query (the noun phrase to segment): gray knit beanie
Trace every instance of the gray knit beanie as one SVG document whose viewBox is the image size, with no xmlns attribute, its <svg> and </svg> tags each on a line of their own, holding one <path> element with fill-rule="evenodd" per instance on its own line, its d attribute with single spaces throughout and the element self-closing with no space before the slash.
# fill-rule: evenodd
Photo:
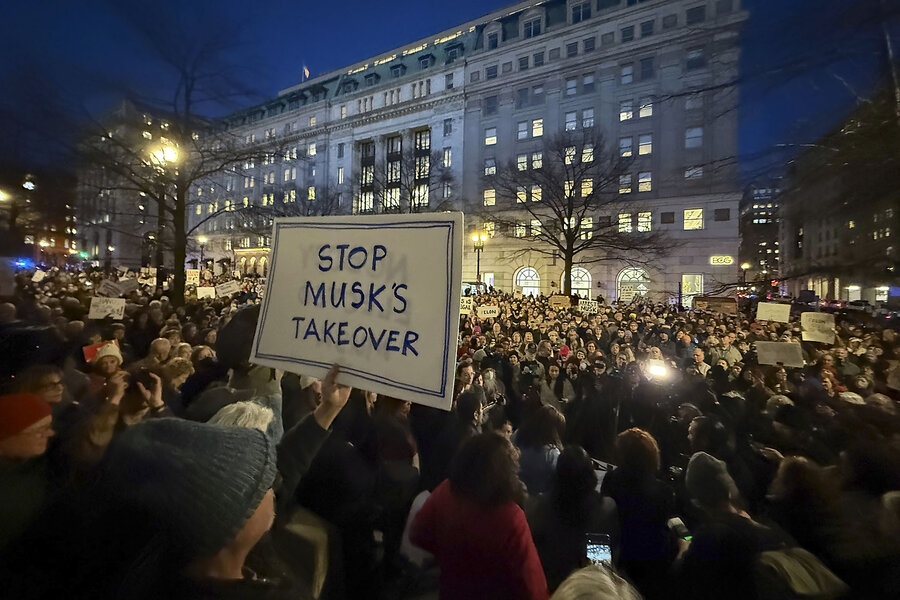
<svg viewBox="0 0 900 600">
<path fill-rule="evenodd" d="M 691 498 L 704 507 L 715 508 L 724 502 L 738 497 L 737 487 L 728 471 L 726 463 L 704 452 L 697 452 L 690 459 L 685 476 L 685 486 Z"/>
<path fill-rule="evenodd" d="M 213 556 L 230 542 L 257 508 L 266 492 L 272 487 L 276 473 L 275 447 L 266 434 L 256 429 L 224 427 L 171 418 L 145 421 L 128 429 L 114 439 L 105 456 L 101 479 L 113 501 L 123 508 L 132 507 L 147 514 L 167 537 L 189 559 Z"/>
</svg>

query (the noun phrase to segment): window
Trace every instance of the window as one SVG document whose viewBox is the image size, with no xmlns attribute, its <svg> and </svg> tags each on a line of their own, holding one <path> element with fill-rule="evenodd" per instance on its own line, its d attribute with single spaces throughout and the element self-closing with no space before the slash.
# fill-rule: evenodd
<svg viewBox="0 0 900 600">
<path fill-rule="evenodd" d="M 629 120 L 633 118 L 633 100 L 625 100 L 620 102 L 620 110 L 619 117 L 620 121 L 624 121 Z"/>
<path fill-rule="evenodd" d="M 567 58 L 575 57 L 578 53 L 578 42 L 572 42 L 567 44 L 566 45 L 566 54 Z"/>
<path fill-rule="evenodd" d="M 522 171 L 527 170 L 528 166 L 528 154 L 518 154 L 516 163 L 517 165 L 517 170 Z"/>
<path fill-rule="evenodd" d="M 514 236 L 518 238 L 524 238 L 527 234 L 527 228 L 525 222 L 517 222 L 515 226 L 514 232 Z"/>
<path fill-rule="evenodd" d="M 429 189 L 427 183 L 418 183 L 413 190 L 413 195 L 411 201 L 412 206 L 418 208 L 427 207 L 429 203 Z"/>
<path fill-rule="evenodd" d="M 638 192 L 647 192 L 652 191 L 652 176 L 651 172 L 640 172 L 639 175 Z"/>
<path fill-rule="evenodd" d="M 554 48 L 549 50 L 549 60 L 555 60 L 559 59 L 560 55 L 560 49 L 558 48 Z"/>
<path fill-rule="evenodd" d="M 663 17 L 662 22 L 663 29 L 669 29 L 673 28 L 677 26 L 677 15 L 671 14 Z"/>
<path fill-rule="evenodd" d="M 537 236 L 541 234 L 541 223 L 539 219 L 532 219 L 530 223 L 531 229 L 531 236 Z"/>
<path fill-rule="evenodd" d="M 640 78 L 642 81 L 650 79 L 654 76 L 654 57 L 647 57 L 640 60 Z"/>
<path fill-rule="evenodd" d="M 399 160 L 394 161 L 390 161 L 387 163 L 386 176 L 388 183 L 397 183 L 400 181 L 401 169 L 401 165 Z"/>
<path fill-rule="evenodd" d="M 442 164 L 443 168 L 450 168 L 452 163 L 452 149 L 448 147 L 443 149 L 442 158 Z"/>
<path fill-rule="evenodd" d="M 639 212 L 637 222 L 637 232 L 650 232 L 652 229 L 652 213 L 648 211 L 644 212 Z"/>
<path fill-rule="evenodd" d="M 371 191 L 364 191 L 359 195 L 355 212 L 371 212 L 374 208 L 374 193 Z"/>
<path fill-rule="evenodd" d="M 704 22 L 706 18 L 706 6 L 704 5 L 691 8 L 686 11 L 686 25 L 695 25 Z"/>
<path fill-rule="evenodd" d="M 685 67 L 686 70 L 691 70 L 703 68 L 706 64 L 704 50 L 701 46 L 696 48 L 687 49 Z"/>
<path fill-rule="evenodd" d="M 542 199 L 542 188 L 538 185 L 532 185 L 531 190 L 531 202 L 540 202 Z"/>
<path fill-rule="evenodd" d="M 452 187 L 450 182 L 446 181 L 442 183 L 442 190 L 443 198 L 449 198 L 451 197 Z"/>
<path fill-rule="evenodd" d="M 574 111 L 565 113 L 565 131 L 574 131 L 577 127 L 577 112 Z"/>
<path fill-rule="evenodd" d="M 406 69 L 404 65 L 395 65 L 390 68 L 391 76 L 394 78 L 399 78 L 404 74 Z"/>
<path fill-rule="evenodd" d="M 517 127 L 517 139 L 521 140 L 528 138 L 528 121 L 521 121 L 523 122 L 518 122 Z"/>
<path fill-rule="evenodd" d="M 540 293 L 540 278 L 536 270 L 531 267 L 524 267 L 517 272 L 514 278 L 514 282 L 515 286 L 521 289 L 523 296 L 538 296 Z"/>
<path fill-rule="evenodd" d="M 576 153 L 576 149 L 573 145 L 565 148 L 565 165 L 572 165 L 575 161 Z"/>
<path fill-rule="evenodd" d="M 470 82 L 476 82 L 480 80 L 480 71 L 472 71 L 470 74 Z"/>
<path fill-rule="evenodd" d="M 494 206 L 496 198 L 495 190 L 491 188 L 483 190 L 483 206 Z"/>
<path fill-rule="evenodd" d="M 614 32 L 608 32 L 601 35 L 601 44 L 604 46 L 608 46 L 614 44 L 615 36 Z"/>
<path fill-rule="evenodd" d="M 453 76 L 454 76 L 453 72 L 445 75 L 445 88 L 448 89 L 453 89 L 454 85 Z"/>
<path fill-rule="evenodd" d="M 344 120 L 347 116 L 347 109 L 346 105 L 341 105 L 340 108 L 340 118 Z"/>
<path fill-rule="evenodd" d="M 531 154 L 532 168 L 534 169 L 538 169 L 542 168 L 542 152 L 536 152 Z"/>
<path fill-rule="evenodd" d="M 631 157 L 633 154 L 633 138 L 629 136 L 630 137 L 623 137 L 619 139 L 619 152 L 621 157 Z"/>
<path fill-rule="evenodd" d="M 225 247 L 226 251 L 231 251 L 233 248 L 233 243 L 231 239 L 226 239 L 225 242 Z"/>
<path fill-rule="evenodd" d="M 587 93 L 589 92 L 593 92 L 595 88 L 594 81 L 594 76 L 591 74 L 583 76 L 583 92 Z"/>
<path fill-rule="evenodd" d="M 593 191 L 593 179 L 590 178 L 582 180 L 581 185 L 581 195 L 582 199 L 588 198 L 592 195 Z"/>
<path fill-rule="evenodd" d="M 544 52 L 538 52 L 533 55 L 533 63 L 535 67 L 543 66 L 544 62 Z"/>
<path fill-rule="evenodd" d="M 453 62 L 459 58 L 461 46 L 457 45 L 446 50 L 446 56 L 448 64 Z"/>
<path fill-rule="evenodd" d="M 487 47 L 489 50 L 498 48 L 499 43 L 499 36 L 498 32 L 492 32 L 487 34 Z"/>
<path fill-rule="evenodd" d="M 682 297 L 682 301 L 686 307 L 692 305 L 692 298 L 703 293 L 703 274 L 682 274 L 682 281 L 681 289 Z"/>
<path fill-rule="evenodd" d="M 639 108 L 639 117 L 643 118 L 652 116 L 653 112 L 653 103 L 651 97 L 645 97 L 640 99 Z"/>
<path fill-rule="evenodd" d="M 497 78 L 498 74 L 498 69 L 497 65 L 493 65 L 485 68 L 485 79 L 492 79 Z"/>
<path fill-rule="evenodd" d="M 484 145 L 487 146 L 495 145 L 497 142 L 497 131 L 495 127 L 485 129 L 484 140 Z"/>
<path fill-rule="evenodd" d="M 197 204 L 195 208 L 195 214 L 197 215 L 201 215 L 202 213 L 202 206 L 201 204 Z"/>
<path fill-rule="evenodd" d="M 337 172 L 337 183 L 340 185 L 344 183 L 344 167 L 338 167 Z"/>
<path fill-rule="evenodd" d="M 632 213 L 618 213 L 618 233 L 632 233 L 633 229 L 632 220 Z"/>
<path fill-rule="evenodd" d="M 720 209 L 714 209 L 714 221 L 730 221 L 730 208 L 722 208 Z"/>
<path fill-rule="evenodd" d="M 527 200 L 528 190 L 527 186 L 517 186 L 516 191 L 516 203 L 525 203 Z"/>
<path fill-rule="evenodd" d="M 520 57 L 518 60 L 518 66 L 520 71 L 528 70 L 529 66 L 529 58 L 530 57 L 526 56 L 524 57 Z"/>
<path fill-rule="evenodd" d="M 344 157 L 344 150 L 345 146 L 344 143 L 339 143 L 337 146 L 337 158 L 340 158 L 339 159 Z"/>
<path fill-rule="evenodd" d="M 430 150 L 431 133 L 430 130 L 424 130 L 415 132 L 415 150 Z"/>
<path fill-rule="evenodd" d="M 573 24 L 578 23 L 591 17 L 591 2 L 582 2 L 573 5 L 571 8 L 571 21 Z"/>
<path fill-rule="evenodd" d="M 580 229 L 580 240 L 590 240 L 593 236 L 593 221 L 592 217 L 586 217 L 581 220 Z"/>
<path fill-rule="evenodd" d="M 684 223 L 683 228 L 685 230 L 698 230 L 703 229 L 703 208 L 697 208 L 695 209 L 684 209 L 683 214 Z"/>
<path fill-rule="evenodd" d="M 685 169 L 684 174 L 684 178 L 689 180 L 694 179 L 698 179 L 702 178 L 703 174 L 703 166 L 693 166 Z"/>
<path fill-rule="evenodd" d="M 566 95 L 569 96 L 575 95 L 577 92 L 577 79 L 571 78 L 572 79 L 567 79 L 566 84 Z"/>
<path fill-rule="evenodd" d="M 648 155 L 652 153 L 652 134 L 645 134 L 639 136 L 639 155 Z"/>
<path fill-rule="evenodd" d="M 541 18 L 534 18 L 528 20 L 524 22 L 523 29 L 523 37 L 526 39 L 540 35 L 541 31 Z"/>
<path fill-rule="evenodd" d="M 569 198 L 574 196 L 575 192 L 574 181 L 571 180 L 567 180 L 562 183 L 564 183 L 563 188 L 565 197 Z"/>
<path fill-rule="evenodd" d="M 591 37 L 583 39 L 583 51 L 586 53 L 593 52 L 595 49 L 595 37 Z"/>
<path fill-rule="evenodd" d="M 594 158 L 593 149 L 594 151 L 593 144 L 585 144 L 582 150 L 582 156 L 581 161 L 584 163 L 588 163 L 593 162 Z"/>
<path fill-rule="evenodd" d="M 652 35 L 654 32 L 654 21 L 650 20 L 649 21 L 645 21 L 641 23 L 641 37 L 646 37 Z"/>
<path fill-rule="evenodd" d="M 495 234 L 496 227 L 494 222 L 490 221 L 483 222 L 483 230 L 485 235 L 489 238 L 493 238 Z"/>
<path fill-rule="evenodd" d="M 498 109 L 498 96 L 494 94 L 493 96 L 489 96 L 484 99 L 484 115 L 493 115 L 497 113 Z"/>
<path fill-rule="evenodd" d="M 620 71 L 620 83 L 624 85 L 632 83 L 633 79 L 634 69 L 632 64 L 621 66 Z"/>
<path fill-rule="evenodd" d="M 314 186 L 309 186 L 307 189 L 307 199 L 310 200 L 315 200 L 316 198 L 316 190 Z"/>
<path fill-rule="evenodd" d="M 694 127 L 692 128 L 687 128 L 685 134 L 685 148 L 698 148 L 702 146 L 703 142 L 703 127 Z"/>
<path fill-rule="evenodd" d="M 660 216 L 662 224 L 674 224 L 675 220 L 675 212 L 662 212 Z"/>
<path fill-rule="evenodd" d="M 582 111 L 582 128 L 589 128 L 593 127 L 594 123 L 594 110 L 591 108 Z"/>
<path fill-rule="evenodd" d="M 443 136 L 446 137 L 452 134 L 453 129 L 452 124 L 452 119 L 444 119 L 443 124 Z"/>
<path fill-rule="evenodd" d="M 532 120 L 531 125 L 531 131 L 533 137 L 541 137 L 543 134 L 543 120 L 544 119 L 541 118 Z"/>
<path fill-rule="evenodd" d="M 632 174 L 625 174 L 619 176 L 619 194 L 626 194 L 631 193 L 632 189 Z"/>
<path fill-rule="evenodd" d="M 315 116 L 310 116 L 308 120 L 308 126 L 312 127 L 316 125 L 317 120 Z"/>
<path fill-rule="evenodd" d="M 307 156 L 311 157 L 316 155 L 317 151 L 316 144 L 315 142 L 310 142 L 307 146 Z"/>
<path fill-rule="evenodd" d="M 621 42 L 629 42 L 634 40 L 634 26 L 628 26 L 621 29 Z"/>
<path fill-rule="evenodd" d="M 487 158 L 484 162 L 484 175 L 487 176 L 496 174 L 496 158 Z"/>
</svg>

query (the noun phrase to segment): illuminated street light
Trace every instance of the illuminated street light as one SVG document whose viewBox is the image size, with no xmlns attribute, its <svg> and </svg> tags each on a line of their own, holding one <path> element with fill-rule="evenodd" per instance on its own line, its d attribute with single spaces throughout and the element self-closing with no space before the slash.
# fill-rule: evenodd
<svg viewBox="0 0 900 600">
<path fill-rule="evenodd" d="M 202 236 L 198 236 L 197 240 L 200 246 L 200 254 L 199 269 L 202 271 L 204 263 L 204 246 L 208 241 L 208 237 L 200 235 Z"/>
<path fill-rule="evenodd" d="M 107 247 L 107 249 L 109 252 L 113 252 L 115 251 L 115 247 L 111 245 Z"/>
<path fill-rule="evenodd" d="M 487 236 L 483 234 L 473 234 L 472 239 L 474 248 L 476 255 L 476 281 L 481 282 L 480 269 L 480 255 L 484 248 L 484 244 L 487 238 Z"/>
<path fill-rule="evenodd" d="M 41 239 L 39 243 L 39 246 L 43 248 L 49 247 L 49 241 L 45 239 Z"/>
</svg>

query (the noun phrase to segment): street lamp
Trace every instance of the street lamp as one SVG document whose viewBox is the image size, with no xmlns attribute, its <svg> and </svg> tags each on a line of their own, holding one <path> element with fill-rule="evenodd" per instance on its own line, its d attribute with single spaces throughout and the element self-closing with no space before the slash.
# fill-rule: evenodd
<svg viewBox="0 0 900 600">
<path fill-rule="evenodd" d="M 476 281 L 480 283 L 481 282 L 480 265 L 480 255 L 484 248 L 484 246 L 487 236 L 483 234 L 473 234 L 472 239 L 474 248 L 476 255 Z"/>
<path fill-rule="evenodd" d="M 205 236 L 198 236 L 197 240 L 200 246 L 200 261 L 199 268 L 202 274 L 204 263 L 204 245 L 208 242 L 208 238 Z"/>
<path fill-rule="evenodd" d="M 751 267 L 750 263 L 745 262 L 740 265 L 741 271 L 741 279 L 742 289 L 746 289 L 746 273 Z"/>
</svg>

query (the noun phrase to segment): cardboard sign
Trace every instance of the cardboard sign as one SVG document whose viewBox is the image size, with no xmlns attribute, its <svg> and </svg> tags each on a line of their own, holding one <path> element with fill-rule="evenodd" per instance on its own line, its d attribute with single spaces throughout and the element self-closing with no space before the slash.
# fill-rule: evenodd
<svg viewBox="0 0 900 600">
<path fill-rule="evenodd" d="M 460 315 L 468 315 L 472 312 L 474 305 L 474 299 L 470 296 L 464 296 L 460 298 Z"/>
<path fill-rule="evenodd" d="M 724 314 L 737 315 L 737 301 L 733 298 L 703 296 L 693 296 L 693 308 L 700 310 L 707 310 L 712 312 L 716 312 Z"/>
<path fill-rule="evenodd" d="M 124 318 L 125 299 L 119 298 L 108 298 L 96 296 L 91 299 L 90 308 L 88 316 L 89 319 L 101 319 L 110 318 L 118 320 Z"/>
<path fill-rule="evenodd" d="M 129 270 L 127 266 L 121 265 L 117 267 L 118 272 L 122 275 L 126 274 Z"/>
<path fill-rule="evenodd" d="M 122 295 L 131 293 L 139 288 L 139 284 L 137 279 L 133 278 L 127 278 L 119 281 L 117 285 Z"/>
<path fill-rule="evenodd" d="M 40 270 L 36 270 L 32 277 L 31 281 L 35 283 L 39 283 L 44 280 L 47 274 L 44 271 Z"/>
<path fill-rule="evenodd" d="M 789 367 L 804 367 L 804 361 L 800 344 L 788 342 L 755 342 L 756 351 L 759 364 L 776 365 L 780 364 Z"/>
<path fill-rule="evenodd" d="M 598 302 L 594 300 L 584 299 L 579 299 L 579 310 L 584 314 L 597 314 L 599 311 L 599 306 Z"/>
<path fill-rule="evenodd" d="M 93 345 L 83 346 L 83 355 L 86 362 L 91 363 L 94 359 L 101 348 L 109 344 L 115 345 L 117 348 L 119 343 L 115 340 L 111 340 L 107 341 L 102 341 Z"/>
<path fill-rule="evenodd" d="M 196 289 L 198 299 L 207 298 L 216 298 L 216 288 L 211 286 L 203 286 Z"/>
<path fill-rule="evenodd" d="M 833 344 L 835 340 L 835 322 L 834 315 L 829 313 L 805 312 L 801 314 L 802 337 L 803 341 L 821 342 L 826 343 Z"/>
<path fill-rule="evenodd" d="M 229 281 L 215 286 L 215 292 L 217 297 L 229 296 L 236 293 L 238 293 L 242 290 L 240 283 L 236 281 Z"/>
<path fill-rule="evenodd" d="M 477 306 L 477 314 L 478 318 L 482 319 L 491 318 L 495 318 L 499 317 L 500 313 L 500 308 L 497 306 L 489 305 Z"/>
<path fill-rule="evenodd" d="M 150 275 L 150 268 L 148 267 L 141 267 L 140 270 L 140 274 L 145 277 L 149 277 Z"/>
<path fill-rule="evenodd" d="M 790 311 L 790 304 L 766 303 L 760 302 L 757 307 L 757 312 L 756 319 L 786 323 L 789 323 Z"/>
<path fill-rule="evenodd" d="M 457 324 L 461 285 L 463 214 L 447 213 L 276 219 L 273 227 L 271 265 L 251 355 L 251 362 L 322 378 L 334 363 L 341 366 L 340 383 L 447 410 L 451 407 L 457 342 Z"/>
<path fill-rule="evenodd" d="M 157 279 L 154 275 L 154 277 L 150 277 L 142 278 L 138 279 L 138 283 L 141 285 L 147 285 L 152 287 L 156 287 L 157 283 Z"/>
<path fill-rule="evenodd" d="M 186 269 L 186 285 L 199 285 L 200 279 L 200 274 L 199 270 L 195 269 Z"/>
<path fill-rule="evenodd" d="M 103 280 L 100 284 L 96 289 L 96 293 L 98 296 L 115 297 L 119 296 L 121 294 L 121 290 L 116 283 L 109 280 Z"/>
<path fill-rule="evenodd" d="M 570 298 L 565 295 L 557 294 L 549 297 L 549 304 L 551 308 L 558 308 L 556 309 L 565 308 L 569 308 L 571 304 Z"/>
</svg>

